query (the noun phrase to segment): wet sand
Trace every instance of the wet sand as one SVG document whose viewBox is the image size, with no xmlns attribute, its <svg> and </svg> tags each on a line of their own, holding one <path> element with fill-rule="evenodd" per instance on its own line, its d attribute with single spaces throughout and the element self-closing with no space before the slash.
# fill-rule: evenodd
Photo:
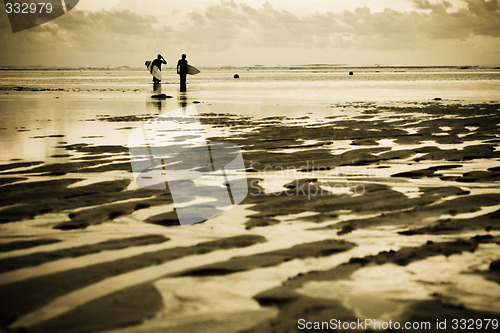
<svg viewBox="0 0 500 333">
<path fill-rule="evenodd" d="M 0 166 L 0 233 L 0 297 L 2 304 L 0 327 L 5 330 L 88 332 L 107 330 L 115 332 L 237 332 L 294 332 L 301 317 L 309 321 L 352 320 L 368 318 L 397 321 L 475 318 L 499 318 L 500 172 L 499 103 L 465 104 L 435 102 L 390 104 L 354 103 L 302 105 L 302 115 L 286 115 L 290 106 L 265 104 L 268 116 L 252 114 L 252 106 L 236 104 L 240 109 L 202 99 L 195 93 L 182 98 L 152 100 L 147 96 L 129 101 L 143 107 L 123 110 L 111 100 L 105 100 L 92 117 L 82 112 L 69 122 L 80 130 L 37 130 L 34 124 L 48 120 L 40 116 L 24 126 L 9 124 L 5 131 L 17 131 L 15 142 L 38 143 L 48 147 L 46 158 L 5 160 Z M 239 206 L 197 225 L 179 226 L 170 190 L 138 189 L 133 179 L 126 139 L 131 130 L 160 113 L 184 105 L 196 105 L 210 141 L 236 143 L 243 150 L 249 194 Z M 45 104 L 88 105 L 99 100 L 81 102 L 82 97 L 70 92 L 53 99 L 59 91 L 37 92 Z M 4 99 L 26 91 L 12 91 Z M 23 156 L 37 156 L 28 150 Z M 99 110 L 116 105 L 105 113 Z"/>
</svg>

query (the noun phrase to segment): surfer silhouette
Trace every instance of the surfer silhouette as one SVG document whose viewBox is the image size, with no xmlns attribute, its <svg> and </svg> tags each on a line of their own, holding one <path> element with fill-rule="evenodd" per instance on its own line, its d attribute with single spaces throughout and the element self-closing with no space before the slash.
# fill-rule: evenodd
<svg viewBox="0 0 500 333">
<path fill-rule="evenodd" d="M 186 78 L 187 74 L 188 62 L 186 59 L 186 54 L 182 54 L 182 59 L 179 60 L 177 66 L 177 74 L 179 74 L 180 78 L 180 91 L 185 93 L 186 89 Z"/>
<path fill-rule="evenodd" d="M 161 71 L 161 65 L 163 64 L 167 64 L 166 60 L 165 60 L 161 54 L 158 54 L 157 58 L 152 62 L 152 66 L 157 66 L 160 71 Z M 153 77 L 153 80 L 154 84 L 157 84 L 161 81 Z"/>
</svg>

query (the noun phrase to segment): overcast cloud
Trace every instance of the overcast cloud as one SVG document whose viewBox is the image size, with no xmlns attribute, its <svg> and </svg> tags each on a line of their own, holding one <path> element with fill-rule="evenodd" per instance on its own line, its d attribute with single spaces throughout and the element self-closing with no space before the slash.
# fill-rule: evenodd
<svg viewBox="0 0 500 333">
<path fill-rule="evenodd" d="M 118 4 L 104 10 L 83 6 L 48 24 L 15 34 L 11 32 L 5 12 L 0 15 L 0 65 L 48 65 L 81 66 L 122 65 L 139 66 L 160 51 L 165 55 L 170 64 L 175 63 L 181 53 L 187 52 L 191 63 L 201 65 L 297 64 L 301 63 L 382 64 L 452 65 L 465 64 L 498 64 L 500 60 L 500 0 L 475 0 L 443 1 L 413 0 L 394 8 L 388 5 L 394 0 L 374 1 L 354 1 L 358 8 L 330 7 L 320 0 L 295 2 L 279 7 L 282 1 L 258 4 L 248 1 L 200 1 L 197 7 L 163 9 L 167 2 L 149 1 L 139 1 L 121 0 Z M 318 10 L 311 10 L 310 3 L 318 5 Z M 301 15 L 300 5 L 305 9 Z"/>
</svg>

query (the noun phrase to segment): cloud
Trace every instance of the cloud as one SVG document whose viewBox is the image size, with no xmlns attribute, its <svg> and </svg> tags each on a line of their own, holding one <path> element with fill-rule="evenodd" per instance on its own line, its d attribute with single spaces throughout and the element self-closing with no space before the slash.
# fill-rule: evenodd
<svg viewBox="0 0 500 333">
<path fill-rule="evenodd" d="M 135 52 L 143 48 L 148 48 L 149 44 L 153 43 L 155 33 L 160 33 L 152 27 L 156 19 L 153 17 L 141 16 L 129 11 L 100 11 L 96 12 L 82 11 L 76 9 L 60 18 L 30 30 L 12 34 L 9 27 L 4 18 L 0 18 L 0 46 L 3 50 L 0 59 L 3 63 L 20 63 L 25 65 L 45 63 L 52 65 L 60 64 L 64 65 L 73 64 L 77 62 L 86 63 L 82 58 L 93 57 L 92 62 L 96 62 L 99 57 L 106 61 L 102 63 L 112 63 L 112 57 L 129 52 Z"/>
<path fill-rule="evenodd" d="M 448 1 L 443 1 L 432 3 L 428 0 L 412 0 L 413 3 L 416 8 L 421 9 L 430 9 L 434 11 L 446 11 L 447 9 L 452 7 L 452 4 Z"/>
<path fill-rule="evenodd" d="M 337 61 L 347 63 L 354 59 L 366 59 L 365 63 L 372 63 L 373 55 L 382 52 L 389 62 L 401 58 L 411 52 L 421 58 L 430 50 L 439 48 L 443 59 L 458 59 L 457 46 L 472 55 L 471 49 L 480 42 L 484 52 L 485 39 L 493 39 L 488 50 L 491 58 L 500 51 L 498 40 L 500 36 L 500 0 L 461 0 L 462 6 L 457 8 L 447 1 L 413 0 L 414 10 L 395 10 L 387 8 L 382 11 L 373 11 L 367 7 L 337 12 L 325 11 L 313 14 L 298 15 L 275 7 L 268 3 L 258 6 L 226 0 L 180 16 L 171 12 L 162 19 L 157 15 L 146 15 L 127 10 L 86 11 L 77 9 L 54 21 L 34 29 L 16 34 L 10 32 L 5 13 L 0 14 L 0 47 L 4 50 L 0 57 L 1 64 L 21 63 L 28 64 L 40 59 L 44 64 L 51 59 L 58 59 L 49 64 L 61 62 L 65 64 L 132 64 L 141 63 L 145 57 L 165 49 L 175 54 L 187 51 L 203 56 L 205 63 L 216 63 L 254 58 L 276 63 L 285 56 L 292 61 L 310 61 L 305 59 L 315 49 L 314 56 L 327 59 L 329 54 L 340 55 L 344 58 Z M 442 45 L 454 45 L 449 51 Z"/>
<path fill-rule="evenodd" d="M 370 49 L 385 48 L 398 49 L 419 47 L 421 41 L 430 41 L 438 39 L 450 39 L 463 40 L 475 35 L 498 37 L 500 26 L 500 12 L 498 8 L 499 0 L 467 0 L 468 7 L 452 11 L 448 11 L 452 6 L 450 2 L 446 1 L 432 3 L 427 0 L 413 0 L 417 9 L 431 9 L 430 13 L 418 11 L 398 11 L 387 9 L 381 12 L 373 12 L 367 7 L 338 13 L 328 12 L 300 17 L 289 12 L 277 9 L 268 4 L 257 9 L 245 4 L 238 4 L 233 1 L 223 1 L 219 4 L 211 6 L 203 13 L 192 13 L 185 30 L 179 31 L 183 38 L 224 48 L 231 44 L 248 45 L 259 47 L 277 46 L 282 47 L 325 47 L 341 45 L 347 47 Z"/>
<path fill-rule="evenodd" d="M 417 9 L 430 9 L 431 11 L 426 17 L 422 17 L 422 31 L 430 37 L 440 39 L 465 39 L 475 35 L 480 36 L 500 37 L 500 0 L 465 0 L 466 7 L 455 11 L 447 11 L 451 7 L 451 3 L 444 1 L 431 3 L 427 0 L 412 0 Z"/>
</svg>

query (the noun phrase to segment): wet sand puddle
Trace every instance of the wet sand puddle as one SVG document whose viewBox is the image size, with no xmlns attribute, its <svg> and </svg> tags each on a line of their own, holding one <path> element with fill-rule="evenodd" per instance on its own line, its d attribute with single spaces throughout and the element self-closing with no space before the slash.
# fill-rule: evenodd
<svg viewBox="0 0 500 333">
<path fill-rule="evenodd" d="M 65 143 L 60 146 L 71 158 L 60 163 L 9 162 L 2 165 L 0 191 L 3 197 L 0 251 L 0 295 L 7 309 L 0 319 L 2 327 L 25 328 L 29 331 L 69 330 L 76 321 L 86 331 L 185 331 L 291 331 L 302 314 L 313 320 L 364 318 L 406 320 L 444 314 L 483 316 L 497 315 L 498 274 L 493 263 L 498 260 L 500 194 L 499 190 L 498 105 L 455 106 L 434 104 L 421 107 L 354 107 L 351 115 L 316 119 L 277 117 L 259 119 L 234 115 L 200 114 L 208 141 L 233 142 L 241 147 L 245 160 L 249 195 L 241 205 L 197 225 L 179 227 L 170 190 L 148 190 L 134 185 L 126 146 Z M 112 116 L 98 121 L 113 122 Z M 127 126 L 139 123 L 128 119 Z M 446 125 L 439 123 L 446 116 Z"/>
</svg>

